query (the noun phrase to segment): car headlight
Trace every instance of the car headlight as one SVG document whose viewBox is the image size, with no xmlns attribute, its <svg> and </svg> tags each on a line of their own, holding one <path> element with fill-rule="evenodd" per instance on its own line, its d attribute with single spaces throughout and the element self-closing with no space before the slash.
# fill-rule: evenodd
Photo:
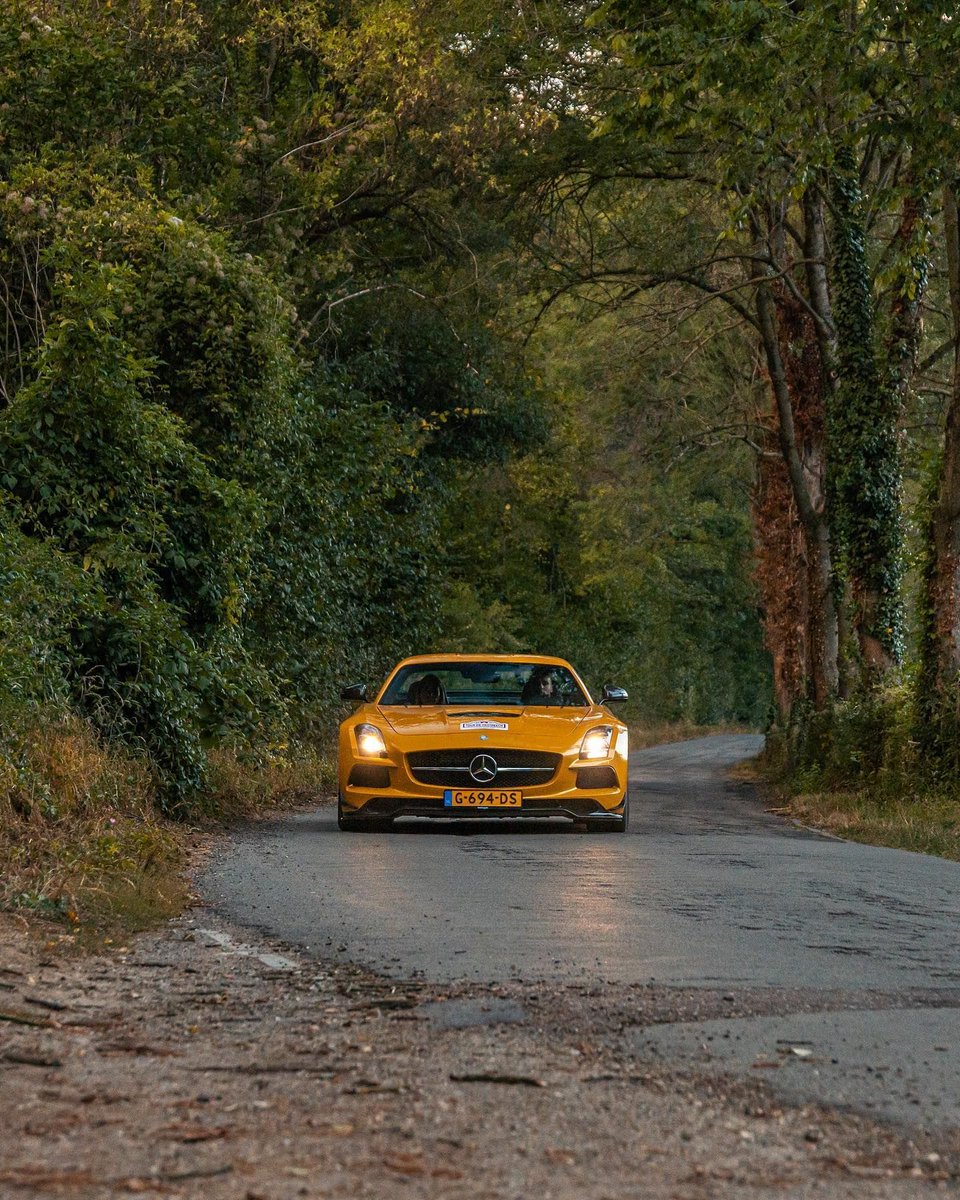
<svg viewBox="0 0 960 1200">
<path fill-rule="evenodd" d="M 580 750 L 580 758 L 585 759 L 601 759 L 609 755 L 614 730 L 612 726 L 605 725 L 593 728 L 584 735 Z"/>
<path fill-rule="evenodd" d="M 386 757 L 386 747 L 384 739 L 380 731 L 373 725 L 364 723 L 356 727 L 356 736 L 358 752 L 363 757 Z"/>
</svg>

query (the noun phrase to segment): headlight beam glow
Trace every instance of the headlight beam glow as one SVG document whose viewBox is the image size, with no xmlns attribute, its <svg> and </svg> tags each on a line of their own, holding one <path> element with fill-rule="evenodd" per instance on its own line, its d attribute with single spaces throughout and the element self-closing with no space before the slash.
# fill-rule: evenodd
<svg viewBox="0 0 960 1200">
<path fill-rule="evenodd" d="M 356 727 L 356 736 L 358 752 L 363 757 L 385 757 L 387 752 L 385 742 L 380 730 L 370 724 L 362 724 Z"/>
<path fill-rule="evenodd" d="M 584 736 L 581 744 L 580 755 L 582 759 L 590 760 L 606 758 L 609 754 L 613 735 L 613 727 L 608 725 L 602 725 L 589 730 Z"/>
</svg>

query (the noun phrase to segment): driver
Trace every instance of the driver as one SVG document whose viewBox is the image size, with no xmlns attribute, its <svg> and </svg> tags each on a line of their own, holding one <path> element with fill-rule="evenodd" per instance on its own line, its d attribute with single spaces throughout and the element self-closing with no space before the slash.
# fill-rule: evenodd
<svg viewBox="0 0 960 1200">
<path fill-rule="evenodd" d="M 413 683 L 408 690 L 408 700 L 411 705 L 444 705 L 447 701 L 445 690 L 441 681 L 437 675 L 429 673 Z"/>
<path fill-rule="evenodd" d="M 521 697 L 523 704 L 542 705 L 551 705 L 556 703 L 558 699 L 555 689 L 555 683 L 552 671 L 546 667 L 536 667 L 522 689 Z"/>
</svg>

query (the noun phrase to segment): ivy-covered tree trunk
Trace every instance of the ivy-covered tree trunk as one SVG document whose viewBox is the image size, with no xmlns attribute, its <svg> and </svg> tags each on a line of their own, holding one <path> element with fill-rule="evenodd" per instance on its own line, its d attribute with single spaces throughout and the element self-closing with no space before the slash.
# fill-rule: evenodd
<svg viewBox="0 0 960 1200">
<path fill-rule="evenodd" d="M 829 279 L 830 258 L 827 238 L 825 189 L 821 180 L 811 184 L 805 191 L 802 203 L 806 290 L 813 329 L 819 351 L 820 378 L 823 424 L 822 460 L 824 471 L 822 482 L 825 504 L 827 489 L 827 457 L 826 412 L 835 398 L 838 384 L 836 331 Z M 836 695 L 841 700 L 848 698 L 851 690 L 850 633 L 850 613 L 849 592 L 840 579 L 837 562 L 836 539 L 831 536 L 832 572 L 830 601 L 835 622 L 830 635 L 835 639 Z"/>
<path fill-rule="evenodd" d="M 930 713 L 956 709 L 960 695 L 960 218 L 956 187 L 947 187 L 944 192 L 944 219 L 954 340 L 954 365 L 952 395 L 948 408 L 929 528 L 928 566 L 926 574 L 926 627 L 923 643 L 922 707 Z"/>
<path fill-rule="evenodd" d="M 921 335 L 921 314 L 928 278 L 928 261 L 925 246 L 927 223 L 927 203 L 917 194 L 908 194 L 903 202 L 900 222 L 894 240 L 897 268 L 892 285 L 888 325 L 883 347 L 886 378 L 899 414 L 903 410 L 915 371 Z"/>
<path fill-rule="evenodd" d="M 853 603 L 853 626 L 866 682 L 882 677 L 899 659 L 902 645 L 901 570 L 901 470 L 898 437 L 900 391 L 883 378 L 877 362 L 875 313 L 866 248 L 866 235 L 858 174 L 852 153 L 845 149 L 838 157 L 838 168 L 832 183 L 833 237 L 832 275 L 837 342 L 837 390 L 828 398 L 827 419 L 829 461 L 828 488 L 833 527 L 839 540 Z"/>
</svg>

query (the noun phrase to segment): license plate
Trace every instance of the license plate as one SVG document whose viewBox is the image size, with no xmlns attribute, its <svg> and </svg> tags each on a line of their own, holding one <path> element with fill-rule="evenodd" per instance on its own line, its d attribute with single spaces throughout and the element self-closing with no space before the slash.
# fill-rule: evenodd
<svg viewBox="0 0 960 1200">
<path fill-rule="evenodd" d="M 490 807 L 505 808 L 520 808 L 522 804 L 522 790 L 471 790 L 449 789 L 444 791 L 444 804 L 448 807 L 477 809 Z"/>
</svg>

